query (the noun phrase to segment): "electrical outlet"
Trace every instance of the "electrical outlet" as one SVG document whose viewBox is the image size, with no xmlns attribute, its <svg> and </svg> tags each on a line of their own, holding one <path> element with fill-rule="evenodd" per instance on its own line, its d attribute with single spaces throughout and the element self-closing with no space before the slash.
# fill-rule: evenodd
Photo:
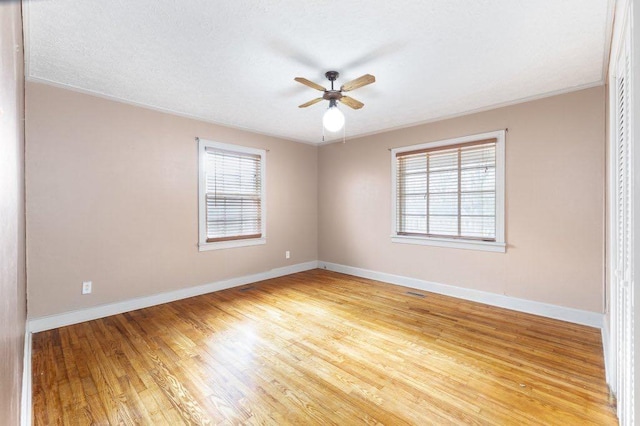
<svg viewBox="0 0 640 426">
<path fill-rule="evenodd" d="M 285 254 L 285 258 L 288 259 L 290 258 L 290 251 L 286 251 Z"/>
<path fill-rule="evenodd" d="M 92 291 L 92 282 L 90 281 L 83 281 L 82 286 L 82 293 L 83 295 L 90 294 Z"/>
</svg>

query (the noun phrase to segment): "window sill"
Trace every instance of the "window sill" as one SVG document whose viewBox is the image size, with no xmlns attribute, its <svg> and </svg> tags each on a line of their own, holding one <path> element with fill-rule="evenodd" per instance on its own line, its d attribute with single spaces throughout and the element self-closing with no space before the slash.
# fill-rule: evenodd
<svg viewBox="0 0 640 426">
<path fill-rule="evenodd" d="M 242 247 L 259 245 L 266 244 L 266 238 L 258 238 L 254 239 L 236 240 L 211 243 L 199 243 L 199 251 L 204 251 L 225 249 Z"/>
<path fill-rule="evenodd" d="M 397 243 L 423 245 L 442 247 L 463 249 L 505 253 L 506 251 L 506 243 L 496 242 L 491 242 L 471 240 L 459 240 L 440 238 L 418 237 L 412 237 L 392 235 L 392 242 Z"/>
</svg>

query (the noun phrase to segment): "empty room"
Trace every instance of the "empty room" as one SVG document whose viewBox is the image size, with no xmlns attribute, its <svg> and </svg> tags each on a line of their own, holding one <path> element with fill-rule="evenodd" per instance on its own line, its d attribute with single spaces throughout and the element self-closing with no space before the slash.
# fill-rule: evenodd
<svg viewBox="0 0 640 426">
<path fill-rule="evenodd" d="M 635 148 L 640 120 L 640 7 L 635 0 L 344 1 L 6 0 L 0 8 L 0 425 L 211 425 L 215 424 L 458 425 L 636 425 L 639 397 L 635 318 L 640 303 L 633 276 L 640 245 L 635 229 L 640 149 Z"/>
</svg>

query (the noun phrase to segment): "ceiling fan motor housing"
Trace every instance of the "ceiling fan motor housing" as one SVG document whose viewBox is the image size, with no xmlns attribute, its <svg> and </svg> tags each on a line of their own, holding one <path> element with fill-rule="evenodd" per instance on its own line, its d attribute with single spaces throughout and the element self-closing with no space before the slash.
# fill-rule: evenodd
<svg viewBox="0 0 640 426">
<path fill-rule="evenodd" d="M 327 100 L 340 100 L 343 96 L 339 90 L 326 90 L 323 95 L 323 98 Z"/>
</svg>

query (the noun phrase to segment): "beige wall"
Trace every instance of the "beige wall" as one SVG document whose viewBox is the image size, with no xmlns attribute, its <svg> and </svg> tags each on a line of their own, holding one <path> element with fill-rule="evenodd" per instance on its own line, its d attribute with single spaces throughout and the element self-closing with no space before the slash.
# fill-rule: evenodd
<svg viewBox="0 0 640 426">
<path fill-rule="evenodd" d="M 30 317 L 38 317 L 188 287 L 315 259 L 596 312 L 603 309 L 604 205 L 604 88 L 599 87 L 471 115 L 324 146 L 319 148 L 222 127 L 35 83 L 27 83 L 27 180 L 29 303 Z M 507 254 L 390 243 L 390 148 L 507 128 L 506 212 Z M 195 137 L 270 149 L 267 157 L 268 243 L 264 246 L 205 252 L 197 252 L 197 164 Z M 82 280 L 94 281 L 94 294 L 86 296 L 79 295 Z M 284 260 L 284 250 L 292 251 L 292 259 Z"/>
<path fill-rule="evenodd" d="M 319 150 L 319 260 L 441 283 L 595 312 L 603 312 L 605 142 L 604 137 L 605 110 L 604 87 L 598 87 L 475 114 L 324 146 Z M 507 254 L 391 243 L 390 148 L 485 132 L 508 128 L 506 147 L 506 218 Z"/>
<path fill-rule="evenodd" d="M 0 3 L 0 425 L 19 425 L 26 309 L 25 284 L 24 192 L 24 135 L 23 128 L 24 106 L 23 87 L 24 83 L 21 15 L 20 2 Z"/>
<path fill-rule="evenodd" d="M 29 317 L 39 317 L 208 283 L 317 259 L 317 147 L 218 126 L 36 83 L 27 83 L 27 224 Z M 197 177 L 197 146 L 194 137 L 267 149 L 267 245 L 202 252 L 198 251 Z M 93 280 L 93 294 L 81 296 L 82 280 Z M 291 258 L 285 261 L 284 250 L 291 250 Z"/>
</svg>

